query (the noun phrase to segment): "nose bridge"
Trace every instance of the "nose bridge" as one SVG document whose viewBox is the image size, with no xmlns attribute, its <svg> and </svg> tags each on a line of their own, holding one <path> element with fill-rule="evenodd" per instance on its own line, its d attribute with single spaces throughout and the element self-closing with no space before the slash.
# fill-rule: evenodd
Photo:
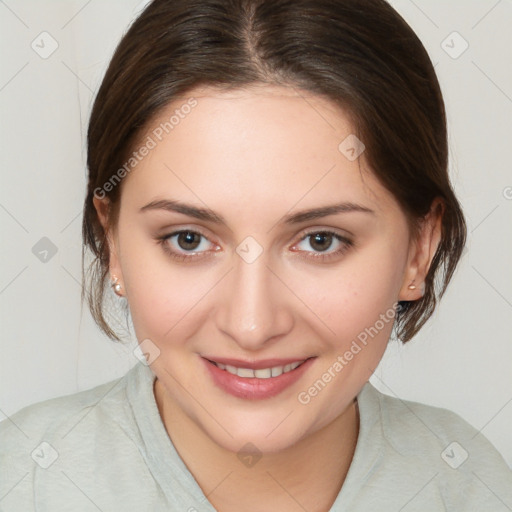
<svg viewBox="0 0 512 512">
<path fill-rule="evenodd" d="M 254 261 L 248 262 L 238 255 L 234 256 L 234 268 L 225 283 L 226 287 L 222 302 L 219 306 L 217 319 L 218 327 L 237 342 L 242 348 L 249 350 L 256 350 L 260 348 L 270 339 L 285 333 L 291 328 L 292 318 L 285 305 L 286 298 L 282 295 L 283 290 L 279 290 L 279 282 L 270 269 L 266 256 L 263 254 Z"/>
</svg>

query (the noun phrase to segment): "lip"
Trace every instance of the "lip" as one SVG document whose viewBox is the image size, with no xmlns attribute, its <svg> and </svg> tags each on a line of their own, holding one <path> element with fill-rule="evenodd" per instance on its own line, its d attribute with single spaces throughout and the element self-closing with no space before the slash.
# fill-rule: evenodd
<svg viewBox="0 0 512 512">
<path fill-rule="evenodd" d="M 233 396 L 240 398 L 252 400 L 259 400 L 271 398 L 279 394 L 291 386 L 301 378 L 314 361 L 314 357 L 308 358 L 297 368 L 288 372 L 275 377 L 264 379 L 255 377 L 253 378 L 244 378 L 230 373 L 217 367 L 210 361 L 235 366 L 241 368 L 260 369 L 289 364 L 301 360 L 300 358 L 290 359 L 270 359 L 253 362 L 242 361 L 234 359 L 214 358 L 201 357 L 215 385 L 224 391 Z"/>
</svg>

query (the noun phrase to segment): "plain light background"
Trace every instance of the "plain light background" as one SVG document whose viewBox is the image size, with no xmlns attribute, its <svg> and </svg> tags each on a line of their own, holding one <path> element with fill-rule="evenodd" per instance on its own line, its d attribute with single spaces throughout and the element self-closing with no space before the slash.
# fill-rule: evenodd
<svg viewBox="0 0 512 512">
<path fill-rule="evenodd" d="M 146 2 L 123 0 L 46 1 L 0 0 L 1 67 L 0 71 L 1 147 L 0 219 L 2 235 L 0 286 L 1 321 L 0 392 L 0 420 L 27 405 L 50 398 L 83 390 L 121 376 L 138 361 L 132 352 L 135 340 L 125 346 L 111 342 L 95 326 L 85 305 L 81 309 L 81 213 L 86 182 L 85 135 L 93 99 L 118 40 Z M 449 120 L 452 179 L 466 215 L 469 229 L 468 246 L 453 281 L 434 316 L 414 340 L 403 347 L 393 341 L 371 382 L 386 394 L 452 409 L 487 436 L 512 466 L 512 235 L 512 175 L 510 157 L 512 122 L 512 0 L 392 0 L 392 4 L 419 35 L 434 62 L 444 94 Z M 50 56 L 39 54 L 50 51 L 54 43 L 59 45 Z"/>
</svg>

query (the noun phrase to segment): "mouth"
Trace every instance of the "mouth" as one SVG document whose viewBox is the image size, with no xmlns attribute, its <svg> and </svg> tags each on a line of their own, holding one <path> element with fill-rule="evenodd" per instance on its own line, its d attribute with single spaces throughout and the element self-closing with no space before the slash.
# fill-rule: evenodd
<svg viewBox="0 0 512 512">
<path fill-rule="evenodd" d="M 298 381 L 317 357 L 266 360 L 252 362 L 229 359 L 202 357 L 213 383 L 223 391 L 238 398 L 257 400 L 271 398 L 281 393 Z"/>
</svg>

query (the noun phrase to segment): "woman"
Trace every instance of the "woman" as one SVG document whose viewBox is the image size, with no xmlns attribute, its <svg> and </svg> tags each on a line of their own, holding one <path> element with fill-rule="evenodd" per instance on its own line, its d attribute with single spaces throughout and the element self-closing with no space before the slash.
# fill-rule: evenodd
<svg viewBox="0 0 512 512">
<path fill-rule="evenodd" d="M 141 353 L 141 363 L 120 379 L 84 392 L 27 407 L 2 424 L 2 464 L 9 472 L 1 488 L 5 510 L 151 510 L 228 511 L 506 510 L 512 507 L 512 473 L 492 445 L 459 417 L 447 411 L 385 396 L 368 383 L 393 331 L 404 343 L 412 338 L 432 314 L 455 269 L 465 243 L 465 220 L 448 179 L 446 125 L 443 101 L 433 67 L 420 41 L 394 10 L 382 0 L 227 0 L 175 1 L 155 0 L 146 8 L 119 44 L 94 103 L 88 134 L 89 179 L 83 221 L 84 244 L 95 257 L 89 273 L 88 301 L 99 326 L 114 340 L 117 336 L 105 319 L 103 304 L 110 287 L 128 305 Z"/>
</svg>

